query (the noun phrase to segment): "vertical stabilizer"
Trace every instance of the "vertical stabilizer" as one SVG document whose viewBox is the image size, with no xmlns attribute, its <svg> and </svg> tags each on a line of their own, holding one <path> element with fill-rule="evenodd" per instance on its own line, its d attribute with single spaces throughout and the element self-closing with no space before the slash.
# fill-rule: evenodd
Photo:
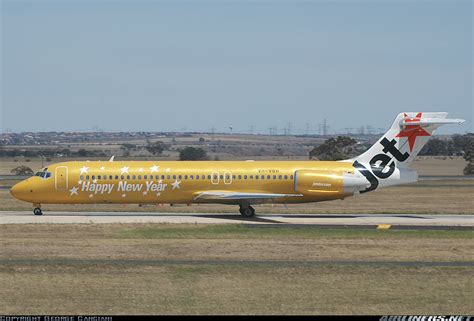
<svg viewBox="0 0 474 321">
<path fill-rule="evenodd" d="M 370 148 L 363 154 L 348 161 L 352 161 L 354 166 L 368 181 L 370 186 L 362 192 L 366 192 L 375 189 L 379 186 L 387 186 L 417 181 L 417 176 L 416 172 L 410 170 L 406 167 L 416 156 L 427 142 L 437 128 L 446 124 L 459 124 L 465 121 L 461 119 L 447 119 L 447 112 L 406 112 L 398 114 L 389 130 Z"/>
</svg>

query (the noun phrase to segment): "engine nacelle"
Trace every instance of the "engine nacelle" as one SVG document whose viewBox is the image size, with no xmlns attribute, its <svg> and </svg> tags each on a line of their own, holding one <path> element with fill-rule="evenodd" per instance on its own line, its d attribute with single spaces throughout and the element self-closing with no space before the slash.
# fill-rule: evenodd
<svg viewBox="0 0 474 321">
<path fill-rule="evenodd" d="M 358 172 L 352 173 L 342 170 L 298 170 L 295 174 L 295 191 L 304 195 L 317 197 L 320 196 L 326 198 L 341 198 L 353 195 L 353 194 L 365 189 L 370 185 L 366 179 L 360 174 Z"/>
</svg>

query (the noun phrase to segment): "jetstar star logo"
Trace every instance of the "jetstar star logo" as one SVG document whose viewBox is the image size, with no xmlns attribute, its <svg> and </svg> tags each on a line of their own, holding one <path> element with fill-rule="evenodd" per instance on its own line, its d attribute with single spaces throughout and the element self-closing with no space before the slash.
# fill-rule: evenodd
<svg viewBox="0 0 474 321">
<path fill-rule="evenodd" d="M 408 140 L 410 151 L 411 152 L 412 152 L 416 141 L 417 136 L 431 136 L 431 134 L 426 131 L 419 125 L 405 125 L 404 127 L 396 137 L 406 137 Z M 420 122 L 420 121 L 422 117 L 422 113 L 420 112 L 414 117 L 410 117 L 405 113 L 404 115 L 404 119 L 405 123 L 413 123 Z"/>
</svg>

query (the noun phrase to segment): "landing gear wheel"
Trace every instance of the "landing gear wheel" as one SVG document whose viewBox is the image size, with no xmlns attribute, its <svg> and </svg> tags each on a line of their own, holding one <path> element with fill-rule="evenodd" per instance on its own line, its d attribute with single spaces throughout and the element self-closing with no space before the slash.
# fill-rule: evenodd
<svg viewBox="0 0 474 321">
<path fill-rule="evenodd" d="M 37 208 L 39 207 L 35 208 L 34 209 L 33 211 L 34 215 L 41 215 L 43 214 L 41 208 Z"/>
<path fill-rule="evenodd" d="M 242 216 L 247 217 L 251 217 L 255 215 L 255 209 L 253 207 L 249 206 L 247 207 L 240 207 L 240 210 L 239 210 Z"/>
</svg>

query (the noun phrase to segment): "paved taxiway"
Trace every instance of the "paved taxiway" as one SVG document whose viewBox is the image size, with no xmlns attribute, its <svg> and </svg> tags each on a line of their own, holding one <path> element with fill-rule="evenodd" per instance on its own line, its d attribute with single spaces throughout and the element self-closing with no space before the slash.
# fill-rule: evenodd
<svg viewBox="0 0 474 321">
<path fill-rule="evenodd" d="M 141 212 L 46 212 L 41 216 L 35 216 L 29 211 L 0 211 L 0 224 L 71 224 L 104 223 L 157 223 L 180 224 L 243 224 L 277 226 L 307 226 L 305 225 L 332 227 L 344 226 L 351 227 L 406 228 L 412 227 L 417 228 L 431 228 L 435 229 L 446 228 L 460 228 L 464 229 L 474 228 L 474 215 L 432 215 L 410 214 L 281 214 L 261 214 L 251 218 L 245 218 L 237 214 L 155 213 Z"/>
</svg>

